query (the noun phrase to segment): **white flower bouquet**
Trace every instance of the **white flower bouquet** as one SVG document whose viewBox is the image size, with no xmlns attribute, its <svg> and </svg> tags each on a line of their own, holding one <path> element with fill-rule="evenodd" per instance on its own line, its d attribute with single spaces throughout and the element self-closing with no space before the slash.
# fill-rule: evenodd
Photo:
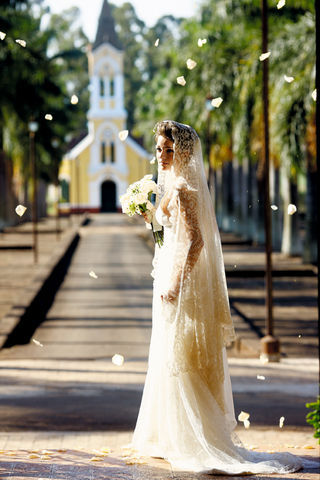
<svg viewBox="0 0 320 480">
<path fill-rule="evenodd" d="M 151 197 L 153 193 L 157 193 L 157 185 L 152 179 L 152 174 L 143 176 L 143 178 L 129 186 L 126 193 L 120 197 L 120 202 L 122 206 L 122 211 L 129 216 L 133 216 L 137 214 L 141 215 L 142 213 L 146 214 L 150 222 L 155 242 L 161 247 L 163 243 L 163 231 L 161 226 L 157 225 L 152 221 L 154 214 L 155 208 L 151 201 Z"/>
</svg>

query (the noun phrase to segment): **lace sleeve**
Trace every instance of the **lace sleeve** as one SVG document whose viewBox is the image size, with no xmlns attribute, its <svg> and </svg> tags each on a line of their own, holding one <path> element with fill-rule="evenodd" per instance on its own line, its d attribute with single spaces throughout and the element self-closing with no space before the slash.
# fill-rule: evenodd
<svg viewBox="0 0 320 480">
<path fill-rule="evenodd" d="M 198 214 L 198 203 L 197 192 L 190 189 L 184 185 L 179 185 L 177 188 L 177 210 L 181 218 L 181 223 L 178 218 L 175 220 L 181 224 L 182 228 L 181 236 L 185 238 L 181 239 L 180 247 L 182 243 L 184 248 L 178 248 L 180 251 L 177 257 L 180 257 L 178 263 L 175 273 L 173 277 L 170 290 L 172 297 L 176 297 L 192 270 L 198 259 L 204 244 L 199 223 Z"/>
<path fill-rule="evenodd" d="M 198 259 L 203 246 L 203 240 L 199 224 L 197 212 L 197 195 L 195 192 L 189 191 L 184 188 L 179 191 L 178 200 L 180 203 L 181 214 L 185 228 L 187 238 L 190 243 L 185 264 L 183 268 L 184 275 L 189 275 Z"/>
</svg>

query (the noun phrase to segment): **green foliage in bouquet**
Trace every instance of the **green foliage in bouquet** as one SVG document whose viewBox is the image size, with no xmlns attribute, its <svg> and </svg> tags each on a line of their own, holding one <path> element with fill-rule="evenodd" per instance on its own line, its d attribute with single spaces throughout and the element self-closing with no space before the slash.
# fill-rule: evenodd
<svg viewBox="0 0 320 480">
<path fill-rule="evenodd" d="M 306 421 L 313 426 L 315 431 L 314 433 L 314 437 L 319 439 L 319 445 L 320 443 L 320 396 L 318 396 L 316 401 L 311 403 L 307 403 L 306 406 L 308 409 L 312 409 L 306 416 Z"/>
</svg>

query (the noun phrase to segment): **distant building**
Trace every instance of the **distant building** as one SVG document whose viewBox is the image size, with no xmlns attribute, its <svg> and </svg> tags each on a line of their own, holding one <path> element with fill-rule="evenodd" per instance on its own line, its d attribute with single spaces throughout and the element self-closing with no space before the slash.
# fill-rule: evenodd
<svg viewBox="0 0 320 480">
<path fill-rule="evenodd" d="M 126 123 L 127 113 L 124 107 L 124 92 L 123 51 L 116 33 L 113 19 L 108 1 L 104 0 L 99 20 L 96 38 L 88 57 L 90 82 L 90 106 L 87 117 L 89 133 L 68 152 L 63 159 L 59 174 L 61 189 L 62 202 L 60 206 L 61 210 L 67 210 L 73 212 L 111 212 L 120 210 L 119 196 L 125 192 L 129 184 L 137 180 L 150 171 L 149 161 L 151 156 L 129 135 L 125 141 L 121 141 L 118 136 L 119 132 L 126 129 Z"/>
</svg>

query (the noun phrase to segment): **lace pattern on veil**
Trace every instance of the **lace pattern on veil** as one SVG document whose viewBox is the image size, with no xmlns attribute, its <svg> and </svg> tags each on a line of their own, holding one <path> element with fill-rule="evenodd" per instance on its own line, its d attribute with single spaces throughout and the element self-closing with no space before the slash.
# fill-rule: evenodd
<svg viewBox="0 0 320 480">
<path fill-rule="evenodd" d="M 158 181 L 161 198 L 164 190 L 171 189 L 171 198 L 167 206 L 172 226 L 170 245 L 170 255 L 166 259 L 166 267 L 163 273 L 163 278 L 158 279 L 159 289 L 177 291 L 177 298 L 172 302 L 163 302 L 163 317 L 167 322 L 167 327 L 170 331 L 167 357 L 169 370 L 174 376 L 184 372 L 198 371 L 215 396 L 222 409 L 224 409 L 222 386 L 224 379 L 223 359 L 222 354 L 223 347 L 233 341 L 235 337 L 229 306 L 220 237 L 205 174 L 199 137 L 191 127 L 168 120 L 174 140 L 174 157 L 173 168 L 168 172 L 160 172 Z"/>
</svg>

